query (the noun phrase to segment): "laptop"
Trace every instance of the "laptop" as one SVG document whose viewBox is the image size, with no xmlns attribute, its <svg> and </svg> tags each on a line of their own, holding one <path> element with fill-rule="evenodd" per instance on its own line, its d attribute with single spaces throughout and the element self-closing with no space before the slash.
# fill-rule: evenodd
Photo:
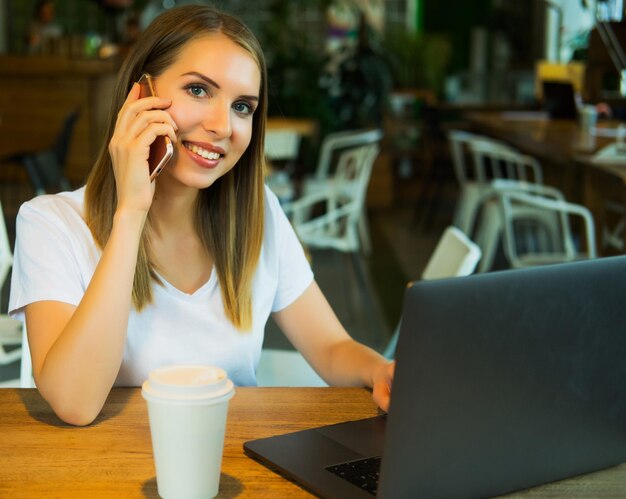
<svg viewBox="0 0 626 499">
<path fill-rule="evenodd" d="M 543 105 L 544 109 L 548 114 L 550 118 L 557 119 L 576 119 L 578 115 L 576 100 L 573 86 L 570 82 L 552 81 L 542 81 L 543 91 Z"/>
<path fill-rule="evenodd" d="M 472 498 L 499 495 L 626 462 L 626 256 L 414 283 L 406 290 L 400 336 L 396 355 L 397 365 L 389 413 L 376 417 L 245 442 L 245 453 L 323 498 L 430 498 Z M 381 465 L 377 485 L 373 485 L 377 471 L 360 471 L 360 460 Z M 350 469 L 365 478 L 352 478 Z"/>
</svg>

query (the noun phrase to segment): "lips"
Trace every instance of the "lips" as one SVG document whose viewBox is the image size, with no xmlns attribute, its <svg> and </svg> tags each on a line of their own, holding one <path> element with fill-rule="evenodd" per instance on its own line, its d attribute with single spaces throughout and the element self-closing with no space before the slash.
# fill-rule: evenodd
<svg viewBox="0 0 626 499">
<path fill-rule="evenodd" d="M 184 146 L 193 153 L 198 155 L 206 159 L 212 160 L 216 160 L 223 156 L 223 152 L 213 147 L 203 147 L 199 145 L 192 143 L 188 142 L 184 142 Z"/>
<path fill-rule="evenodd" d="M 213 168 L 219 164 L 220 160 L 224 157 L 225 151 L 209 144 L 188 142 L 184 141 L 183 144 L 186 151 L 193 160 L 203 168 Z"/>
</svg>

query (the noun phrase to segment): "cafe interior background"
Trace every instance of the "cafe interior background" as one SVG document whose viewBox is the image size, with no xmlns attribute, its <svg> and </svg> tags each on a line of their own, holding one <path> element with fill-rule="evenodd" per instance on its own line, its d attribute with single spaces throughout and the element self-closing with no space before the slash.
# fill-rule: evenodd
<svg viewBox="0 0 626 499">
<path fill-rule="evenodd" d="M 366 195 L 358 209 L 368 224 L 357 241 L 343 233 L 354 229 L 354 216 L 325 228 L 331 234 L 302 233 L 316 277 L 347 329 L 358 339 L 384 352 L 400 316 L 403 292 L 408 281 L 421 278 L 446 228 L 457 221 L 459 204 L 477 178 L 462 178 L 452 147 L 451 131 L 464 130 L 489 140 L 506 139 L 484 125 L 478 117 L 507 115 L 513 140 L 519 123 L 532 120 L 538 130 L 527 132 L 534 141 L 545 185 L 560 189 L 567 204 L 583 206 L 592 185 L 611 194 L 592 212 L 598 257 L 622 252 L 620 234 L 606 240 L 609 211 L 618 230 L 623 216 L 624 181 L 617 169 L 619 161 L 602 171 L 603 183 L 588 173 L 562 175 L 562 171 L 550 169 L 550 136 L 541 81 L 569 82 L 576 93 L 579 108 L 591 112 L 598 128 L 577 118 L 567 124 L 576 131 L 555 164 L 576 160 L 588 165 L 599 148 L 624 138 L 618 122 L 626 110 L 623 101 L 626 35 L 623 0 L 280 0 L 211 2 L 242 17 L 260 39 L 267 58 L 270 81 L 270 130 L 266 144 L 269 162 L 268 183 L 287 206 L 305 196 L 307 181 L 316 174 L 323 142 L 334 134 L 379 129 L 373 165 L 365 180 Z M 16 217 L 20 204 L 38 194 L 79 187 L 84 181 L 100 144 L 116 73 L 137 36 L 159 12 L 185 2 L 170 0 L 52 0 L 40 20 L 35 18 L 36 0 L 0 0 L 0 195 L 8 243 L 0 246 L 13 249 Z M 504 201 L 496 196 L 482 205 L 473 228 L 465 228 L 469 238 L 479 238 L 474 229 L 485 219 L 498 239 L 484 272 L 514 267 L 507 250 L 501 214 L 490 220 L 485 214 Z M 19 341 L 5 342 L 0 355 L 0 382 L 10 386 L 19 376 Z M 265 346 L 289 350 L 290 346 L 270 323 Z M 570 222 L 573 243 L 582 254 L 590 242 L 574 232 L 585 223 Z M 470 177 L 476 173 L 472 144 L 461 150 Z M 6 314 L 11 270 L 2 284 L 0 310 Z M 318 179 L 318 189 L 332 191 L 333 179 Z M 330 205 L 309 210 L 316 217 L 336 208 Z M 350 205 L 335 192 L 333 200 Z M 592 130 L 605 130 L 603 138 Z M 324 244 L 334 238 L 344 242 Z M 575 172 L 588 172 L 581 165 Z"/>
</svg>

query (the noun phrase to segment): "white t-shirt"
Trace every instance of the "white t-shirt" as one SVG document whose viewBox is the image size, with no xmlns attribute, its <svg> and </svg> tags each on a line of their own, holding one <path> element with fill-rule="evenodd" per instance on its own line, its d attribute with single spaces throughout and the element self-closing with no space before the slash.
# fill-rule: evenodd
<svg viewBox="0 0 626 499">
<path fill-rule="evenodd" d="M 152 369 L 169 364 L 205 364 L 223 367 L 236 385 L 256 385 L 255 372 L 261 350 L 265 325 L 270 313 L 283 309 L 297 299 L 313 281 L 313 274 L 299 241 L 273 193 L 266 188 L 264 238 L 259 262 L 253 281 L 253 326 L 251 331 L 239 332 L 226 317 L 215 269 L 206 284 L 189 296 L 164 280 L 164 286 L 154 284 L 153 302 L 139 313 L 132 309 L 129 319 L 124 356 L 115 386 L 140 386 Z M 17 219 L 17 232 L 9 307 L 12 316 L 23 320 L 25 306 L 36 301 L 51 300 L 78 305 L 92 277 L 101 254 L 83 218 L 84 187 L 75 191 L 37 197 L 21 206 Z"/>
</svg>

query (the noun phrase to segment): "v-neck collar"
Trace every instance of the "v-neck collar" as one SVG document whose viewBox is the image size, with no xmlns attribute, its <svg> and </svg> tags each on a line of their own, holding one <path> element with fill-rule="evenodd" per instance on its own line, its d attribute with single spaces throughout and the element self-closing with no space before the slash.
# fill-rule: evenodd
<svg viewBox="0 0 626 499">
<path fill-rule="evenodd" d="M 192 293 L 187 293 L 179 289 L 172 284 L 158 272 L 155 272 L 163 284 L 163 286 L 168 292 L 170 294 L 186 299 L 194 299 L 200 296 L 203 296 L 209 292 L 216 284 L 216 273 L 213 266 L 208 280 L 195 291 Z"/>
</svg>

